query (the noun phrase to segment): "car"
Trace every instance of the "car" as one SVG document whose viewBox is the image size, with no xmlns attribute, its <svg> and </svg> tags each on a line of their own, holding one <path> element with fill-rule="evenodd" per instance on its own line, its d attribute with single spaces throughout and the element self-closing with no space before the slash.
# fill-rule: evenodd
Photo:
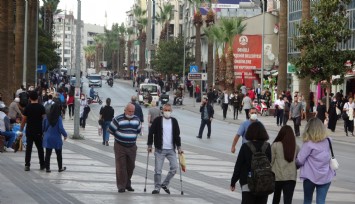
<svg viewBox="0 0 355 204">
<path fill-rule="evenodd" d="M 94 86 L 102 87 L 102 79 L 101 75 L 97 74 L 91 74 L 91 76 L 90 74 L 88 78 L 89 80 L 89 87 Z"/>
<path fill-rule="evenodd" d="M 148 98 L 147 99 L 148 93 L 148 92 L 150 93 L 152 97 L 152 101 L 155 101 L 158 105 L 159 101 L 161 92 L 160 87 L 159 85 L 152 83 L 143 83 L 141 84 L 140 84 L 139 88 L 137 91 L 138 98 L 138 102 L 141 104 L 145 104 L 147 102 Z"/>
</svg>

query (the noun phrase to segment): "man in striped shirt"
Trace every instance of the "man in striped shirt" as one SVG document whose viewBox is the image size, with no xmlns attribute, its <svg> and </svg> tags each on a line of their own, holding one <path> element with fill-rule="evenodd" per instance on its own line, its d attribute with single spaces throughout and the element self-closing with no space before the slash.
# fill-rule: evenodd
<svg viewBox="0 0 355 204">
<path fill-rule="evenodd" d="M 130 103 L 126 105 L 124 110 L 124 114 L 119 115 L 114 118 L 113 119 L 109 127 L 109 131 L 115 138 L 114 149 L 115 153 L 116 173 L 116 182 L 119 194 L 125 192 L 125 190 L 130 191 L 134 191 L 131 185 L 131 179 L 135 166 L 136 154 L 137 150 L 136 141 L 138 135 L 141 131 L 141 122 L 139 118 L 134 115 L 135 107 L 133 104 Z"/>
</svg>

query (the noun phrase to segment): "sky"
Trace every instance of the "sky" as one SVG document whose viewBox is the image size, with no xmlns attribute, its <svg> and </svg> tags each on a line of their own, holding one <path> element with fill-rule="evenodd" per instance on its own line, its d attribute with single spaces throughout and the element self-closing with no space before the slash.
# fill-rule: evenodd
<svg viewBox="0 0 355 204">
<path fill-rule="evenodd" d="M 122 22 L 125 23 L 126 19 L 126 11 L 128 11 L 133 4 L 135 0 L 81 0 L 81 19 L 86 23 L 87 23 L 105 26 L 105 10 L 107 13 L 107 25 L 109 29 L 113 23 L 117 23 L 121 24 Z M 60 0 L 58 7 L 60 9 L 74 12 L 74 17 L 77 18 L 77 0 Z"/>
</svg>

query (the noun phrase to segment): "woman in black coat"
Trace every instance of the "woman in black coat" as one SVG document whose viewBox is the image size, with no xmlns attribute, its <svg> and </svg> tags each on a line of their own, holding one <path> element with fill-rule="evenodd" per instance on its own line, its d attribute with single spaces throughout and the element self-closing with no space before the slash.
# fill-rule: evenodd
<svg viewBox="0 0 355 204">
<path fill-rule="evenodd" d="M 336 108 L 339 108 L 339 104 L 335 97 L 334 97 L 332 102 L 330 103 L 328 111 L 328 118 L 329 120 L 328 125 L 328 129 L 329 129 L 333 132 L 335 132 L 336 124 L 338 119 L 338 115 L 336 111 Z"/>
</svg>

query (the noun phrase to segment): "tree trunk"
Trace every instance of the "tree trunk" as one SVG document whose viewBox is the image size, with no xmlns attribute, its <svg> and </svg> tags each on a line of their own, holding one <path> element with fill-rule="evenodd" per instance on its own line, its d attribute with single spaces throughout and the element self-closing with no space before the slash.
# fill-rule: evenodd
<svg viewBox="0 0 355 204">
<path fill-rule="evenodd" d="M 127 73 L 130 77 L 130 67 L 132 63 L 131 62 L 131 54 L 132 42 L 130 39 L 127 43 L 127 64 L 126 62 L 127 68 Z"/>
<path fill-rule="evenodd" d="M 306 118 L 309 111 L 309 107 L 310 101 L 309 102 L 310 84 L 310 77 L 308 76 L 300 80 L 299 87 L 300 94 L 301 93 L 302 93 L 306 102 L 307 106 L 306 107 Z M 302 21 L 305 21 L 310 19 L 311 18 L 310 13 L 310 0 L 302 0 Z M 303 55 L 305 51 L 303 50 L 301 50 L 301 55 Z"/>
<path fill-rule="evenodd" d="M 278 95 L 280 95 L 282 91 L 287 90 L 287 31 L 288 27 L 287 22 L 288 15 L 287 14 L 287 7 L 288 5 L 287 0 L 280 0 L 280 9 L 279 24 L 280 28 L 279 33 L 279 58 L 278 79 L 277 83 L 278 87 Z"/>
<path fill-rule="evenodd" d="M 201 24 L 197 23 L 196 25 L 195 23 L 196 31 L 196 36 L 195 41 L 196 39 L 195 48 L 195 65 L 197 65 L 199 70 L 202 70 L 201 63 L 201 31 L 200 33 L 201 28 Z"/>
<path fill-rule="evenodd" d="M 226 83 L 225 83 L 226 67 L 226 58 L 224 53 L 223 53 L 220 60 L 219 69 L 219 83 L 220 89 L 224 90 Z"/>
<path fill-rule="evenodd" d="M 0 59 L 1 57 L 0 64 L 0 78 L 3 79 L 7 79 L 9 69 L 8 65 L 10 64 L 9 60 L 11 57 L 9 56 L 10 52 L 8 52 L 9 32 L 11 30 L 9 27 L 10 23 L 9 22 L 9 18 L 8 11 L 9 13 L 9 8 L 11 8 L 10 3 L 8 0 L 0 0 L 0 17 L 1 15 L 0 22 Z M 8 88 L 7 80 L 0 80 L 0 91 L 2 95 L 3 101 L 8 104 L 9 104 L 11 95 L 12 94 L 8 92 L 7 86 Z"/>
<path fill-rule="evenodd" d="M 22 83 L 23 71 L 23 65 L 24 45 L 24 29 L 25 9 L 25 4 L 23 0 L 16 0 L 16 19 L 15 34 L 16 32 L 15 39 L 15 78 L 14 82 L 17 87 L 18 89 Z"/>
<path fill-rule="evenodd" d="M 27 78 L 27 83 L 33 85 L 34 87 L 35 83 L 36 62 L 36 54 L 35 56 L 36 48 L 36 33 L 37 29 L 36 25 L 37 17 L 36 18 L 37 10 L 37 0 L 30 0 L 28 6 L 28 38 L 27 61 L 27 74 L 26 72 Z"/>
<path fill-rule="evenodd" d="M 213 48 L 213 42 L 210 42 L 209 40 L 208 45 L 208 56 L 207 73 L 207 78 L 208 86 L 212 86 L 213 84 L 213 53 L 214 55 Z"/>
<path fill-rule="evenodd" d="M 233 60 L 234 62 L 233 50 L 230 48 L 228 48 L 228 53 L 227 57 L 226 66 L 225 79 L 226 87 L 230 93 L 234 91 L 234 77 Z"/>
<path fill-rule="evenodd" d="M 8 40 L 7 44 L 8 48 L 7 53 L 8 51 L 7 63 L 8 61 L 7 70 L 7 77 L 6 79 L 2 78 L 7 84 L 6 89 L 7 87 L 8 94 L 6 94 L 5 98 L 3 97 L 6 104 L 8 104 L 12 101 L 15 91 L 19 88 L 19 84 L 14 83 L 16 74 L 15 69 L 15 48 L 14 50 L 15 44 L 15 35 L 14 31 L 15 25 L 15 19 L 16 1 L 14 0 L 9 0 L 8 9 L 8 20 L 7 18 L 8 24 L 7 22 L 8 28 L 8 34 L 7 38 Z"/>
</svg>

